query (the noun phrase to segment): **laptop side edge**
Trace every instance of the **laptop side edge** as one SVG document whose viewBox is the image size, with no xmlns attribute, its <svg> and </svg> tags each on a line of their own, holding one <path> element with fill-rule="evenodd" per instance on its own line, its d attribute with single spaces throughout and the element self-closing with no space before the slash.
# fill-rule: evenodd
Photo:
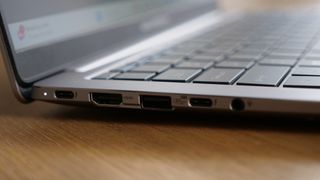
<svg viewBox="0 0 320 180">
<path fill-rule="evenodd" d="M 18 79 L 20 77 L 17 75 L 17 71 L 13 62 L 13 56 L 9 53 L 11 52 L 6 33 L 4 30 L 4 25 L 2 17 L 0 19 L 0 27 L 1 25 L 0 32 L 0 49 L 2 58 L 4 62 L 6 71 L 8 76 L 11 87 L 15 96 L 20 102 L 24 103 L 28 103 L 32 101 L 31 96 L 31 89 L 33 88 L 28 87 L 24 87 L 22 81 Z"/>
</svg>

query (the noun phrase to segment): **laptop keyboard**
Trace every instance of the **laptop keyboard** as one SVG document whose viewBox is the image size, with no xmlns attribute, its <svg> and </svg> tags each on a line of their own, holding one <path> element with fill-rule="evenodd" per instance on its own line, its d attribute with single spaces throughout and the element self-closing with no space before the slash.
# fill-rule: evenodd
<svg viewBox="0 0 320 180">
<path fill-rule="evenodd" d="M 278 13 L 268 14 L 258 14 L 247 16 L 236 22 L 230 23 L 165 50 L 153 56 L 143 58 L 135 63 L 129 64 L 93 78 L 96 80 L 123 80 L 146 81 L 217 84 L 251 86 L 294 87 L 320 88 L 320 15 L 314 12 L 307 13 L 283 14 Z"/>
</svg>

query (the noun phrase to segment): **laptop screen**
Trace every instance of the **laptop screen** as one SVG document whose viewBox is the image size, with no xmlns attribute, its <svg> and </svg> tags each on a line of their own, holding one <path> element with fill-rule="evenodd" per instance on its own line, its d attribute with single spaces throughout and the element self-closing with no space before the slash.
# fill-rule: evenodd
<svg viewBox="0 0 320 180">
<path fill-rule="evenodd" d="M 178 14 L 169 14 L 187 11 L 192 12 L 192 8 L 208 3 L 211 0 L 102 0 L 4 0 L 0 0 L 1 12 L 8 38 L 15 61 L 17 71 L 24 81 L 29 82 L 34 81 L 44 74 L 56 71 L 64 64 L 66 64 L 104 49 L 114 50 L 121 46 L 127 40 L 137 40 L 152 33 L 172 25 L 183 18 L 174 19 L 169 16 L 178 17 Z M 146 23 L 134 27 L 133 25 L 145 18 L 144 22 L 149 21 L 146 19 L 154 16 L 155 23 Z M 133 28 L 130 32 L 129 28 Z M 36 65 L 37 69 L 33 69 Z"/>
<path fill-rule="evenodd" d="M 179 0 L 110 0 L 112 1 L 94 0 L 89 1 L 83 0 L 66 0 L 70 2 L 57 3 L 56 1 L 31 0 L 33 2 L 25 1 L 18 1 L 12 0 L 5 2 L 12 7 L 21 7 L 21 11 L 26 13 L 13 13 L 16 11 L 8 11 L 9 32 L 16 52 L 21 52 L 73 38 L 90 34 L 98 31 L 102 31 L 117 25 L 122 22 L 134 18 L 136 18 L 148 12 L 174 5 L 174 3 L 178 3 Z M 41 11 L 34 11 L 34 4 L 38 5 Z M 61 6 L 65 4 L 68 6 Z"/>
</svg>

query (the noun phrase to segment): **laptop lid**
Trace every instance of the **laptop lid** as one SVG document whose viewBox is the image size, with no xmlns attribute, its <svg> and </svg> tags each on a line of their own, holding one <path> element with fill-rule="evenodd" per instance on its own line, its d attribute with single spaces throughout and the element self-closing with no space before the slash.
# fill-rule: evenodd
<svg viewBox="0 0 320 180">
<path fill-rule="evenodd" d="M 214 0 L 102 0 L 22 0 L 0 0 L 0 12 L 1 17 L 0 21 L 4 51 L 9 62 L 8 63 L 18 87 L 26 89 L 30 88 L 34 82 L 45 77 L 63 70 L 69 65 L 98 52 L 113 52 L 124 47 L 132 42 L 138 42 L 159 32 L 212 10 L 215 8 Z"/>
</svg>

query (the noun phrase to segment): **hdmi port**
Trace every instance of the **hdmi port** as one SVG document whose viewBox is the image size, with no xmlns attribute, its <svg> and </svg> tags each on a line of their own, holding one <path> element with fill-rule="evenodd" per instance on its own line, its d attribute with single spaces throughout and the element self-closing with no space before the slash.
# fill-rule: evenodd
<svg viewBox="0 0 320 180">
<path fill-rule="evenodd" d="M 102 93 L 92 93 L 91 96 L 92 101 L 97 104 L 100 105 L 120 105 L 122 102 L 123 101 L 122 96 L 121 94 Z"/>
<path fill-rule="evenodd" d="M 193 107 L 211 107 L 212 105 L 213 104 L 211 99 L 201 98 L 191 98 L 190 101 L 190 105 Z"/>
</svg>

